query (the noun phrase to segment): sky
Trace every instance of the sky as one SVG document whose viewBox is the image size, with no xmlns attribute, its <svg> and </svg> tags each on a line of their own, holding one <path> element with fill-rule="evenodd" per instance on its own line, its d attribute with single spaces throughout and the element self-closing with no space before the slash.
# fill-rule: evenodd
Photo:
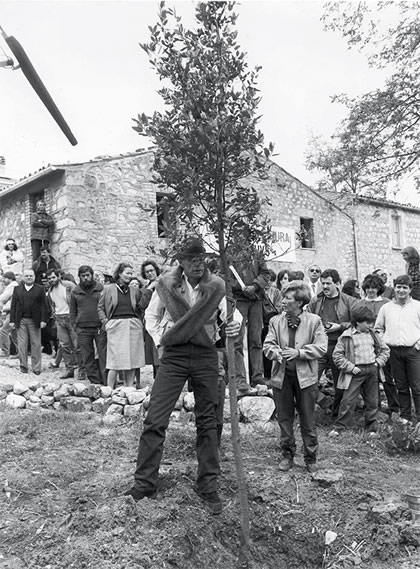
<svg viewBox="0 0 420 569">
<path fill-rule="evenodd" d="M 149 27 L 157 22 L 158 2 L 133 0 L 126 1 L 0 0 L 0 24 L 8 35 L 13 35 L 21 43 L 79 142 L 76 147 L 72 147 L 37 97 L 21 72 L 0 68 L 0 155 L 6 158 L 6 175 L 17 179 L 48 165 L 86 161 L 101 156 L 132 152 L 145 146 L 146 140 L 132 130 L 133 120 L 139 113 L 151 114 L 162 107 L 158 93 L 159 83 L 145 53 L 138 45 L 149 40 Z M 324 10 L 322 1 L 250 0 L 237 4 L 239 42 L 248 55 L 248 64 L 263 66 L 258 79 L 262 98 L 259 110 L 262 116 L 260 126 L 266 141 L 275 143 L 276 163 L 310 186 L 317 177 L 305 169 L 305 154 L 311 134 L 330 136 L 345 113 L 343 108 L 331 102 L 331 96 L 340 93 L 355 95 L 382 85 L 383 77 L 380 72 L 370 69 L 363 55 L 349 49 L 340 34 L 324 31 L 320 19 Z M 174 6 L 188 27 L 193 21 L 194 3 L 189 1 L 167 2 L 167 6 Z M 410 194 L 400 198 L 414 203 L 416 196 Z M 0 37 L 0 47 L 10 55 L 4 41 Z"/>
</svg>

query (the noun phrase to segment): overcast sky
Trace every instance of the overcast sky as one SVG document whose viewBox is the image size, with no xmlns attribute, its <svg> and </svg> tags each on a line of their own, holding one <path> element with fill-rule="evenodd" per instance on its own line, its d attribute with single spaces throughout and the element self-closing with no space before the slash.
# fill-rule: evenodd
<svg viewBox="0 0 420 569">
<path fill-rule="evenodd" d="M 148 26 L 157 22 L 158 2 L 140 1 L 36 1 L 0 0 L 0 24 L 9 35 L 15 36 L 25 49 L 79 142 L 75 148 L 70 145 L 33 91 L 20 71 L 0 69 L 0 154 L 6 157 L 6 174 L 17 179 L 50 164 L 84 161 L 102 155 L 115 155 L 131 151 L 144 146 L 144 140 L 132 130 L 132 118 L 143 111 L 148 115 L 161 105 L 156 93 L 158 82 L 145 54 L 138 45 L 149 40 Z M 323 1 L 244 1 L 237 6 L 239 39 L 251 65 L 261 65 L 259 85 L 261 92 L 261 127 L 267 142 L 272 141 L 279 156 L 275 160 L 290 173 L 310 185 L 315 177 L 306 171 L 304 155 L 310 133 L 331 135 L 344 112 L 339 106 L 331 104 L 331 95 L 344 92 L 354 95 L 379 86 L 384 77 L 368 68 L 364 56 L 348 50 L 345 42 L 339 34 L 324 32 L 320 19 L 323 12 Z M 188 26 L 192 21 L 194 2 L 167 2 L 175 7 Z M 7 44 L 0 38 L 0 46 L 7 52 Z"/>
</svg>

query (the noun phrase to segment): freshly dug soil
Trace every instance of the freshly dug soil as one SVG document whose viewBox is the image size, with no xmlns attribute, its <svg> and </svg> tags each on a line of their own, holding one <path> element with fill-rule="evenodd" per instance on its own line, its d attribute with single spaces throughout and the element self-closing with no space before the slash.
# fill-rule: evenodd
<svg viewBox="0 0 420 569">
<path fill-rule="evenodd" d="M 412 527 L 411 516 L 404 498 L 407 489 L 420 485 L 420 462 L 418 453 L 387 452 L 388 432 L 384 424 L 379 440 L 369 440 L 362 434 L 349 432 L 336 439 L 327 438 L 329 427 L 319 427 L 321 480 L 315 481 L 304 468 L 300 446 L 300 432 L 296 432 L 299 450 L 295 467 L 286 473 L 279 471 L 278 426 L 272 422 L 263 427 L 241 424 L 241 441 L 247 478 L 251 525 L 251 546 L 247 563 L 239 565 L 240 529 L 240 511 L 233 456 L 228 424 L 223 432 L 220 491 L 225 507 L 218 517 L 209 513 L 193 490 L 196 472 L 195 429 L 192 423 L 171 422 L 165 446 L 157 499 L 138 502 L 122 495 L 132 484 L 141 419 L 107 427 L 96 414 L 75 414 L 49 411 L 7 411 L 0 414 L 0 479 L 3 489 L 0 500 L 0 568 L 56 569 L 60 568 L 141 569 L 227 569 L 241 567 L 260 569 L 308 569 L 317 568 L 412 569 L 420 567 L 420 550 L 404 531 Z M 321 481 L 324 469 L 342 475 L 337 482 Z M 338 535 L 331 545 L 325 546 L 325 535 L 328 530 Z"/>
</svg>

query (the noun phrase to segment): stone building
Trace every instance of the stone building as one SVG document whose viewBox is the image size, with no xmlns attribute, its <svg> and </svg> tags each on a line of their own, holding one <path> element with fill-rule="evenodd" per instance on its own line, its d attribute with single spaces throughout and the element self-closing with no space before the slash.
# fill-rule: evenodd
<svg viewBox="0 0 420 569">
<path fill-rule="evenodd" d="M 140 151 L 132 154 L 99 158 L 86 163 L 49 166 L 0 191 L 0 237 L 4 240 L 8 237 L 14 237 L 25 254 L 26 267 L 32 262 L 30 242 L 30 215 L 39 199 L 44 199 L 48 211 L 56 222 L 52 240 L 52 253 L 64 267 L 75 275 L 80 264 L 91 264 L 94 268 L 110 274 L 117 261 L 124 260 L 131 262 L 138 273 L 142 261 L 150 255 L 150 246 L 157 251 L 166 246 L 163 223 L 165 211 L 158 214 L 146 210 L 150 205 L 159 203 L 165 195 L 151 181 L 151 170 L 153 159 L 153 151 Z M 386 266 L 394 276 L 405 269 L 399 252 L 403 246 L 410 245 L 420 248 L 420 209 L 380 200 L 359 199 L 355 204 L 346 202 L 347 197 L 322 194 L 305 185 L 276 164 L 272 163 L 268 179 L 263 182 L 249 178 L 249 184 L 257 188 L 260 194 L 269 198 L 272 205 L 265 207 L 276 234 L 276 252 L 268 263 L 276 271 L 283 267 L 306 270 L 314 261 L 323 268 L 336 267 L 344 279 L 355 277 L 358 268 L 360 277 L 378 266 Z"/>
</svg>

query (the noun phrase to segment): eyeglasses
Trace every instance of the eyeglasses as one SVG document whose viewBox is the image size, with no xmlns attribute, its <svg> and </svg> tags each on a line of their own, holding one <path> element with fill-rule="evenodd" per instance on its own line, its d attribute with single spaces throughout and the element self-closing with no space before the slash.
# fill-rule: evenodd
<svg viewBox="0 0 420 569">
<path fill-rule="evenodd" d="M 308 270 L 310 271 L 308 272 L 312 272 L 319 273 L 321 272 L 321 270 L 313 268 Z"/>
</svg>

